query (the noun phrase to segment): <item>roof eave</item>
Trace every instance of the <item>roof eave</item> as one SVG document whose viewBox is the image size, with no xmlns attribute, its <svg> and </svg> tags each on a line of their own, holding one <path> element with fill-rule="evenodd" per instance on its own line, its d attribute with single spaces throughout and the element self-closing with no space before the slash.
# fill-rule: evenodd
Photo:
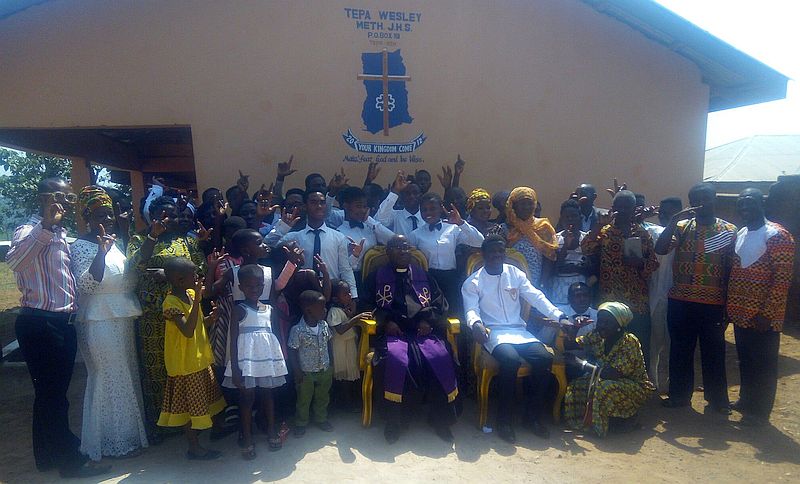
<svg viewBox="0 0 800 484">
<path fill-rule="evenodd" d="M 728 44 L 652 0 L 581 0 L 597 11 L 627 25 L 657 43 L 694 63 L 700 70 L 703 81 L 710 87 L 708 112 L 717 111 L 782 99 L 786 96 L 788 77 Z"/>
</svg>

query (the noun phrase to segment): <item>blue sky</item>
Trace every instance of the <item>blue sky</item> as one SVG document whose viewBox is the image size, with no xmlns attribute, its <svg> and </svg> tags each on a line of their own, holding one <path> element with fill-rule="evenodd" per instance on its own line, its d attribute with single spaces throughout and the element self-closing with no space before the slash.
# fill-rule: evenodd
<svg viewBox="0 0 800 484">
<path fill-rule="evenodd" d="M 800 78 L 800 0 L 655 0 L 659 3 L 719 38 L 793 79 Z M 732 141 L 758 134 L 800 134 L 800 86 L 795 79 L 789 83 L 787 97 L 783 100 L 713 113 L 709 114 L 706 147 L 711 148 Z"/>
</svg>

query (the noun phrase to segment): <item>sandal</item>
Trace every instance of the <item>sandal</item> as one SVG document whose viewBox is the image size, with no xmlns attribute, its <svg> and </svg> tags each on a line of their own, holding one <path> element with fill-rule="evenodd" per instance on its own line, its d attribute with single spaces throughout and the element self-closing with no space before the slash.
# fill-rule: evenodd
<svg viewBox="0 0 800 484">
<path fill-rule="evenodd" d="M 252 460 L 256 458 L 255 448 L 256 447 L 252 444 L 242 449 L 241 450 L 241 454 L 243 459 L 246 460 Z"/>
<path fill-rule="evenodd" d="M 278 451 L 282 449 L 282 440 L 280 436 L 276 433 L 268 439 L 269 451 L 273 452 Z"/>
</svg>

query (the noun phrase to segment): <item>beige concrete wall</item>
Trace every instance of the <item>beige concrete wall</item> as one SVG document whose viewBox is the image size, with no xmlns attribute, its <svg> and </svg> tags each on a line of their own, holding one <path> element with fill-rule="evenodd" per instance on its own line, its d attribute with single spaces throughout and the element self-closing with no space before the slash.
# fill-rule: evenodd
<svg viewBox="0 0 800 484">
<path fill-rule="evenodd" d="M 654 198 L 684 193 L 702 174 L 708 89 L 693 64 L 646 39 L 643 35 L 577 1 L 568 0 L 306 1 L 129 1 L 53 0 L 0 21 L 0 127 L 129 126 L 191 124 L 199 185 L 232 185 L 238 167 L 252 174 L 256 184 L 274 177 L 274 167 L 263 164 L 262 159 L 284 160 L 292 152 L 302 174 L 315 170 L 329 174 L 340 167 L 345 156 L 356 154 L 341 139 L 348 128 L 365 140 L 404 142 L 424 131 L 428 139 L 415 155 L 425 160 L 423 166 L 433 172 L 460 153 L 469 164 L 463 186 L 481 185 L 491 190 L 525 184 L 537 188 L 549 216 L 580 180 L 607 187 L 614 175 Z M 389 138 L 364 132 L 360 116 L 365 90 L 356 77 L 361 71 L 360 53 L 379 50 L 345 13 L 345 7 L 369 8 L 374 17 L 379 9 L 421 13 L 419 21 L 388 49 L 400 48 L 412 82 L 407 85 L 413 123 L 392 129 Z M 350 178 L 360 182 L 366 167 L 346 164 Z M 386 166 L 380 181 L 387 184 L 394 166 Z M 302 184 L 300 173 L 286 187 Z"/>
</svg>

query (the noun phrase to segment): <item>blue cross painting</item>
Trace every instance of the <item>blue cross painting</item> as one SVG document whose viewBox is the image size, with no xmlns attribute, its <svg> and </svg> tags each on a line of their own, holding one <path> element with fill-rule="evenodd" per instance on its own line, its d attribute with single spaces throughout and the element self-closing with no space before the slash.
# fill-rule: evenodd
<svg viewBox="0 0 800 484">
<path fill-rule="evenodd" d="M 408 92 L 406 88 L 406 82 L 411 80 L 406 75 L 406 70 L 400 50 L 400 48 L 392 52 L 362 53 L 362 60 L 363 74 L 358 77 L 363 80 L 366 91 L 366 97 L 363 104 L 362 117 L 366 130 L 373 134 L 383 131 L 388 135 L 388 129 L 405 123 L 410 124 L 414 121 L 408 110 Z M 383 100 L 384 88 L 384 83 L 388 84 L 388 100 Z M 388 126 L 384 126 L 384 109 L 388 110 Z"/>
</svg>

